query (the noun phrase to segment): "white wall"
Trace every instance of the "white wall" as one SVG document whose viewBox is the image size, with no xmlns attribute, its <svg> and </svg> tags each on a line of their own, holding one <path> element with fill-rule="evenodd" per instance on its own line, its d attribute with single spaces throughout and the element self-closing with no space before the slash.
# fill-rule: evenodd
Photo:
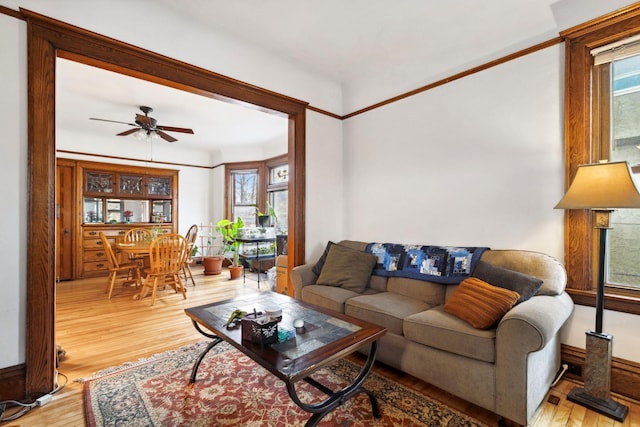
<svg viewBox="0 0 640 427">
<path fill-rule="evenodd" d="M 369 241 L 389 241 L 403 243 L 477 245 L 499 248 L 517 248 L 542 251 L 563 259 L 562 211 L 554 211 L 553 207 L 562 196 L 563 183 L 562 102 L 562 75 L 559 65 L 562 60 L 563 46 L 555 46 L 364 114 L 348 120 L 345 125 L 345 213 L 348 238 Z"/>
<path fill-rule="evenodd" d="M 564 212 L 553 208 L 563 195 L 564 168 L 563 115 L 563 45 L 558 45 L 347 120 L 344 126 L 345 141 L 344 209 L 346 238 L 365 241 L 450 245 L 488 246 L 492 248 L 512 248 L 545 252 L 560 260 L 564 260 L 563 222 Z M 605 310 L 605 331 L 614 334 L 613 356 L 640 362 L 640 339 L 636 332 L 640 316 Z M 562 331 L 561 342 L 584 349 L 584 331 L 594 328 L 595 310 L 590 307 L 578 307 Z"/>
<path fill-rule="evenodd" d="M 0 367 L 15 365 L 24 361 L 25 355 L 26 305 L 26 250 L 27 170 L 27 112 L 26 93 L 27 89 L 26 62 L 26 26 L 22 22 L 0 14 L 0 52 L 2 52 L 0 79 L 0 113 L 3 135 L 0 145 L 0 193 L 0 198 L 3 202 L 2 222 L 0 220 L 0 271 L 4 272 L 0 287 L 1 296 L 0 300 L 0 344 Z"/>
<path fill-rule="evenodd" d="M 307 260 L 315 260 L 321 255 L 328 240 L 337 241 L 341 240 L 345 237 L 344 218 L 344 199 L 343 180 L 344 168 L 342 148 L 342 122 L 338 120 L 307 110 L 306 143 L 306 242 L 305 252 Z"/>
</svg>

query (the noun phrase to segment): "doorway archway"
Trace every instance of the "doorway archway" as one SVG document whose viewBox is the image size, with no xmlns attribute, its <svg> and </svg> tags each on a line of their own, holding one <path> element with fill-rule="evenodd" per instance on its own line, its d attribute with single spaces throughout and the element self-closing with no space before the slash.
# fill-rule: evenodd
<svg viewBox="0 0 640 427">
<path fill-rule="evenodd" d="M 53 387 L 55 380 L 55 169 L 55 61 L 57 56 L 221 100 L 243 104 L 273 114 L 283 115 L 289 119 L 288 155 L 290 180 L 289 185 L 289 268 L 304 262 L 305 222 L 305 124 L 307 103 L 250 85 L 89 31 L 22 9 L 21 11 L 27 22 L 28 64 L 28 185 L 29 197 L 27 243 L 27 302 L 25 395 L 31 397 L 49 392 Z"/>
</svg>

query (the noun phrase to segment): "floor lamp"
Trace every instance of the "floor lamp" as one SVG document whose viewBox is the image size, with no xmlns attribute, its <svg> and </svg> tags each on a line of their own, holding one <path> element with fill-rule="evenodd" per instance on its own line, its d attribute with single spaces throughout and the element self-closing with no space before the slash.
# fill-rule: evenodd
<svg viewBox="0 0 640 427">
<path fill-rule="evenodd" d="M 555 208 L 560 209 L 593 209 L 594 228 L 598 229 L 600 235 L 596 300 L 596 319 L 595 330 L 586 331 L 586 350 L 584 380 L 584 388 L 576 387 L 567 395 L 567 399 L 622 422 L 628 413 L 627 407 L 611 399 L 610 390 L 612 343 L 613 337 L 602 332 L 602 321 L 604 305 L 605 266 L 607 239 L 611 209 L 616 208 L 640 208 L 640 195 L 632 179 L 630 170 L 627 162 L 613 162 L 584 165 L 579 166 L 575 177 L 567 192 Z"/>
</svg>

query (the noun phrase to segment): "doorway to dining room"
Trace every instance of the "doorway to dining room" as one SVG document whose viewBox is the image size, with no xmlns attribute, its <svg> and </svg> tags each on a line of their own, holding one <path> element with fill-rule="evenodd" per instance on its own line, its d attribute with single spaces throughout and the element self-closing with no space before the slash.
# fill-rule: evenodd
<svg viewBox="0 0 640 427">
<path fill-rule="evenodd" d="M 27 297 L 27 326 L 25 395 L 33 395 L 51 390 L 55 382 L 55 235 L 55 201 L 53 191 L 55 187 L 55 104 L 51 102 L 55 97 L 55 61 L 58 56 L 156 82 L 218 99 L 256 106 L 261 110 L 286 116 L 289 122 L 288 153 L 290 177 L 289 186 L 289 233 L 289 268 L 304 261 L 304 214 L 305 198 L 304 187 L 305 115 L 306 103 L 230 79 L 223 76 L 74 27 L 28 11 L 24 11 L 27 23 L 30 59 L 28 67 L 29 103 L 29 189 L 30 193 L 27 270 L 28 274 Z"/>
</svg>

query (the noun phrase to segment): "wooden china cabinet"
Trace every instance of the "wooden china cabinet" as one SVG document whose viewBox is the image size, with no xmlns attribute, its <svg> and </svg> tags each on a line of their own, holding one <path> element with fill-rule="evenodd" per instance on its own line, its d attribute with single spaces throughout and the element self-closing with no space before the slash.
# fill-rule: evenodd
<svg viewBox="0 0 640 427">
<path fill-rule="evenodd" d="M 57 229 L 56 253 L 58 269 L 57 275 L 60 280 L 74 279 L 107 275 L 109 266 L 99 233 L 103 232 L 112 244 L 123 237 L 128 230 L 135 227 L 146 227 L 157 233 L 177 231 L 178 205 L 178 170 L 151 168 L 72 160 L 59 158 L 57 162 L 58 175 L 69 176 L 70 188 L 66 188 L 62 185 L 56 187 Z M 65 265 L 70 265 L 69 271 L 65 271 Z M 66 170 L 66 174 L 60 172 Z"/>
</svg>

